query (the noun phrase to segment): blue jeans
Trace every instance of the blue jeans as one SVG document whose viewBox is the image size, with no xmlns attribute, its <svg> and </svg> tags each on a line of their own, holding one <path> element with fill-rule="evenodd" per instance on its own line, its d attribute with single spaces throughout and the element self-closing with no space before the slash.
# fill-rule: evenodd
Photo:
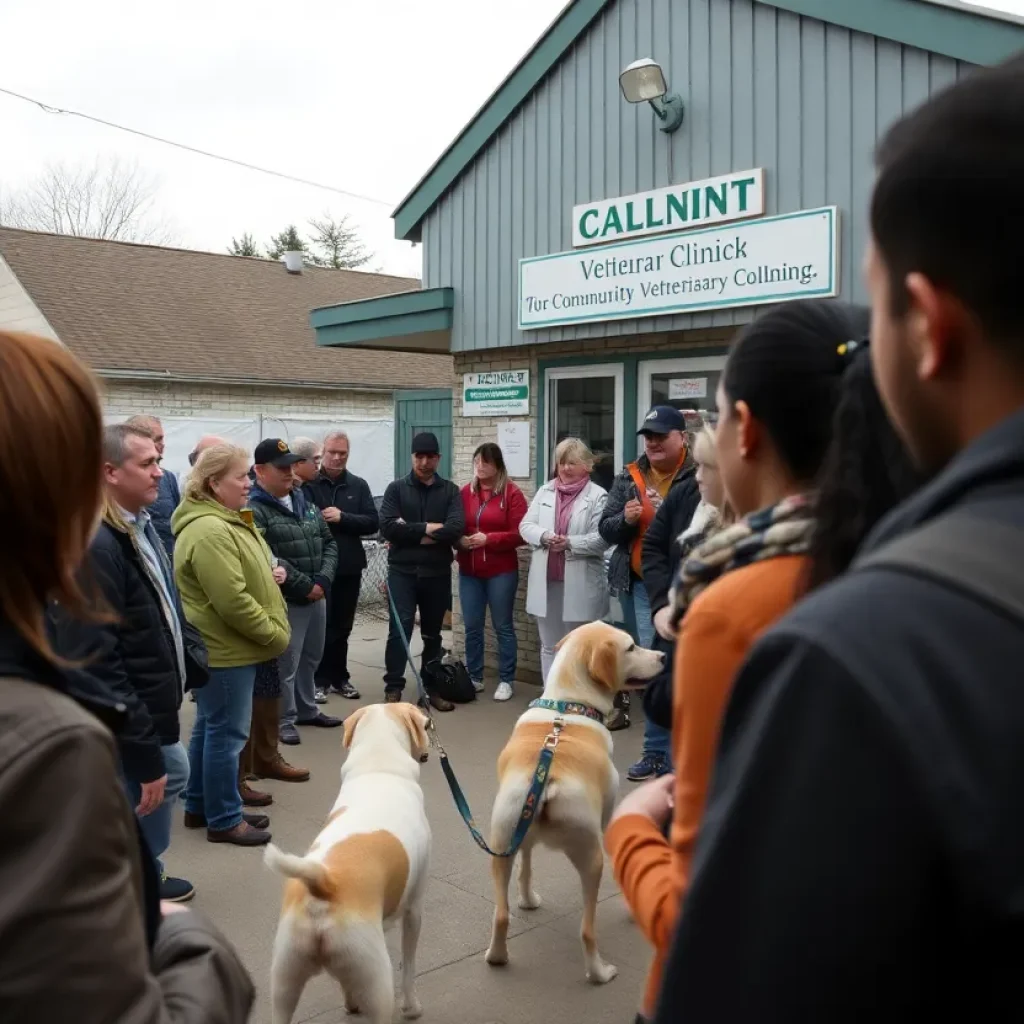
<svg viewBox="0 0 1024 1024">
<path fill-rule="evenodd" d="M 157 809 L 148 815 L 139 818 L 140 827 L 160 872 L 164 872 L 163 857 L 170 845 L 172 818 L 177 799 L 188 783 L 190 774 L 189 758 L 182 743 L 178 742 L 161 747 L 167 778 L 163 801 Z M 133 810 L 140 803 L 142 787 L 140 783 L 128 778 L 123 778 L 125 789 Z"/>
<path fill-rule="evenodd" d="M 647 649 L 653 644 L 655 634 L 649 596 L 642 580 L 633 580 L 631 592 L 624 596 L 624 609 L 627 619 L 631 624 L 630 632 L 638 645 Z M 645 724 L 642 755 L 656 754 L 661 755 L 669 762 L 671 761 L 671 732 L 647 718 Z"/>
<path fill-rule="evenodd" d="M 238 787 L 240 754 L 248 738 L 251 718 L 256 665 L 229 668 L 211 668 L 208 683 L 196 691 L 197 712 L 189 747 L 189 758 L 192 770 L 185 797 L 185 810 L 190 813 L 205 815 L 208 829 L 218 831 L 232 829 L 242 822 L 242 805 Z"/>
<path fill-rule="evenodd" d="M 460 601 L 465 629 L 466 663 L 471 680 L 483 681 L 484 665 L 484 635 L 486 611 L 490 608 L 492 625 L 497 639 L 499 656 L 499 681 L 513 684 L 517 666 L 517 640 L 514 624 L 514 603 L 519 581 L 518 569 L 485 579 L 459 574 Z"/>
</svg>

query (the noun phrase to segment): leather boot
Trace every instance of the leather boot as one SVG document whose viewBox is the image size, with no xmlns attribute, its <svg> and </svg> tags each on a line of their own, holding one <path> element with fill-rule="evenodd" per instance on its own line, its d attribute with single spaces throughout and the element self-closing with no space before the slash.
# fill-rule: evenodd
<svg viewBox="0 0 1024 1024">
<path fill-rule="evenodd" d="M 310 776 L 309 770 L 294 767 L 287 763 L 281 755 L 278 748 L 279 712 L 280 698 L 253 698 L 253 719 L 251 737 L 253 744 L 253 764 L 254 772 L 258 777 L 290 782 L 299 782 L 308 780 Z"/>
<path fill-rule="evenodd" d="M 257 790 L 250 787 L 247 781 L 243 779 L 239 784 L 239 795 L 244 806 L 251 807 L 264 807 L 273 804 L 273 798 L 271 794 L 266 792 Z"/>
</svg>

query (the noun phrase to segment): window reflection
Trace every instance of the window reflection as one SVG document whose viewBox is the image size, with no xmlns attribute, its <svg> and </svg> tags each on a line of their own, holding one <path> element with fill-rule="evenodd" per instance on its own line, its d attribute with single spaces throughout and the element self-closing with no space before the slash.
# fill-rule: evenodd
<svg viewBox="0 0 1024 1024">
<path fill-rule="evenodd" d="M 615 473 L 614 455 L 615 449 L 615 377 L 604 377 L 584 377 L 576 379 L 559 379 L 552 381 L 552 404 L 549 458 L 552 478 L 555 472 L 553 452 L 559 442 L 568 437 L 579 437 L 593 450 L 597 461 L 590 479 L 606 489 L 611 487 Z"/>
</svg>

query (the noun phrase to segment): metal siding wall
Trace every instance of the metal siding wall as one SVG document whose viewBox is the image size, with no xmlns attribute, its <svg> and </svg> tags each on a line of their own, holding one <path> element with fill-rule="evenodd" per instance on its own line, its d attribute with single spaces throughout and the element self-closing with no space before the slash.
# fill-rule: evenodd
<svg viewBox="0 0 1024 1024">
<path fill-rule="evenodd" d="M 842 208 L 841 281 L 844 298 L 864 299 L 859 267 L 867 236 L 866 218 L 873 176 L 873 149 L 889 124 L 970 69 L 956 61 L 744 0 L 622 0 L 610 8 L 502 129 L 482 155 L 423 222 L 425 286 L 452 285 L 456 290 L 454 352 L 566 340 L 583 340 L 736 325 L 752 319 L 751 309 L 590 324 L 521 333 L 517 331 L 518 258 L 571 249 L 571 206 L 752 167 L 765 167 L 768 215 L 832 204 Z M 686 105 L 686 121 L 673 137 L 664 137 L 647 105 L 632 108 L 621 99 L 617 76 L 626 63 L 649 54 L 659 61 Z"/>
</svg>

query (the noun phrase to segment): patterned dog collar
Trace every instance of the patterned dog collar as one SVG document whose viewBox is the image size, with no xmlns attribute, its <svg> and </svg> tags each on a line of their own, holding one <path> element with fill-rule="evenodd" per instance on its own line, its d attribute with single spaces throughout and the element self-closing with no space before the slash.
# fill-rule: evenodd
<svg viewBox="0 0 1024 1024">
<path fill-rule="evenodd" d="M 529 709 L 538 708 L 553 711 L 559 714 L 582 716 L 603 724 L 606 716 L 598 710 L 581 702 L 573 701 L 561 701 L 542 698 L 538 698 L 530 702 Z"/>
</svg>

